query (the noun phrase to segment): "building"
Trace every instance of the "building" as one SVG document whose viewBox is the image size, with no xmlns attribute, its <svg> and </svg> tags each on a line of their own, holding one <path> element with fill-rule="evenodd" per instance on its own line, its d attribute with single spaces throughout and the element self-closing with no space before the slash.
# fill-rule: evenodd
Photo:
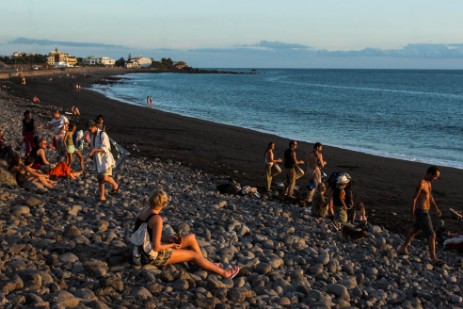
<svg viewBox="0 0 463 309">
<path fill-rule="evenodd" d="M 146 68 L 151 66 L 152 64 L 152 59 L 150 58 L 139 56 L 138 56 L 128 60 L 126 63 L 126 68 Z"/>
<path fill-rule="evenodd" d="M 77 58 L 66 53 L 62 52 L 61 52 L 56 49 L 56 50 L 50 52 L 47 58 L 47 63 L 49 66 L 62 67 L 71 67 L 77 64 Z"/>
<path fill-rule="evenodd" d="M 87 66 L 100 66 L 113 67 L 115 64 L 116 60 L 112 58 L 106 57 L 90 57 L 92 56 L 84 58 L 83 60 L 83 64 Z"/>
<path fill-rule="evenodd" d="M 175 68 L 178 70 L 182 70 L 181 69 L 187 68 L 189 67 L 187 63 L 183 61 L 179 61 L 175 64 Z"/>
</svg>

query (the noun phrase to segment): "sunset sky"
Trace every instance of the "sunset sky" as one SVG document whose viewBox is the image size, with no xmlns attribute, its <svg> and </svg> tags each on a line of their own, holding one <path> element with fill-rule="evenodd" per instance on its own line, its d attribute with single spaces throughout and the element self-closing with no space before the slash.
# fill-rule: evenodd
<svg viewBox="0 0 463 309">
<path fill-rule="evenodd" d="M 140 54 L 152 58 L 170 57 L 177 60 L 184 60 L 194 67 L 254 67 L 351 68 L 424 68 L 463 69 L 463 1 L 394 0 L 318 1 L 311 0 L 275 1 L 271 0 L 223 1 L 204 0 L 192 1 L 105 0 L 91 1 L 45 0 L 15 0 L 3 5 L 0 14 L 0 54 L 10 55 L 14 51 L 46 53 L 55 48 L 79 57 L 93 55 L 117 58 Z"/>
</svg>

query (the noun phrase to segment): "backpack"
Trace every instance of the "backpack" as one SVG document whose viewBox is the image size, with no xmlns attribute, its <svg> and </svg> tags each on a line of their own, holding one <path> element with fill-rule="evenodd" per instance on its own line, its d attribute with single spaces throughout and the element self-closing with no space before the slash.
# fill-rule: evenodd
<svg viewBox="0 0 463 309">
<path fill-rule="evenodd" d="M 110 143 L 110 151 L 114 159 L 114 161 L 116 161 L 118 160 L 120 155 L 117 148 L 117 143 L 108 136 Z M 100 139 L 100 145 L 101 143 L 101 136 L 103 131 L 100 131 L 99 137 Z"/>
<path fill-rule="evenodd" d="M 153 260 L 157 258 L 158 252 L 153 250 L 152 245 L 149 234 L 147 229 L 149 220 L 157 214 L 151 214 L 139 227 L 136 231 L 134 231 L 130 237 L 130 241 L 134 246 L 132 253 L 134 263 L 138 265 L 139 264 L 147 264 Z"/>
<path fill-rule="evenodd" d="M 73 140 L 75 148 L 81 151 L 83 150 L 84 144 L 84 135 L 83 130 L 80 130 L 73 133 Z"/>
<path fill-rule="evenodd" d="M 328 181 L 328 185 L 333 192 L 337 186 L 337 181 L 339 177 L 345 176 L 349 179 L 349 183 L 348 184 L 344 190 L 346 193 L 346 198 L 345 202 L 347 206 L 350 210 L 354 205 L 353 196 L 353 182 L 352 178 L 348 173 L 344 172 L 333 172 L 328 178 L 327 183 Z"/>
</svg>

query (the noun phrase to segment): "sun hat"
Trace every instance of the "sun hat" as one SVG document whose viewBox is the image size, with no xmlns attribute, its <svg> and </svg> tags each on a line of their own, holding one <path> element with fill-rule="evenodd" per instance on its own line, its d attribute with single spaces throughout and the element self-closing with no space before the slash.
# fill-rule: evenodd
<svg viewBox="0 0 463 309">
<path fill-rule="evenodd" d="M 345 184 L 349 183 L 350 180 L 349 179 L 346 175 L 340 175 L 342 176 L 338 177 L 337 182 L 337 184 Z"/>
</svg>

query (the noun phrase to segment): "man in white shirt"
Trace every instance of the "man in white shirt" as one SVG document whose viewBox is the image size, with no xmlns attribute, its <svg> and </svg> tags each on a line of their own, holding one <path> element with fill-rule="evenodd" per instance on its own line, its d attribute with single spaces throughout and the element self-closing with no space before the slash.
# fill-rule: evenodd
<svg viewBox="0 0 463 309">
<path fill-rule="evenodd" d="M 107 133 L 97 128 L 96 123 L 92 120 L 88 121 L 88 126 L 90 133 L 90 141 L 91 151 L 89 156 L 93 159 L 97 173 L 98 183 L 100 191 L 100 197 L 99 201 L 102 202 L 106 201 L 105 194 L 105 182 L 111 183 L 112 189 L 108 195 L 115 195 L 118 193 L 120 186 L 115 181 L 112 176 L 112 169 L 115 165 L 115 161 L 111 152 L 111 147 L 109 137 Z"/>
<path fill-rule="evenodd" d="M 69 121 L 65 116 L 61 115 L 60 114 L 59 110 L 56 109 L 52 111 L 52 114 L 53 118 L 49 123 L 49 127 L 53 130 L 54 138 L 53 140 L 58 156 L 64 156 L 65 152 L 65 150 L 63 140 Z"/>
</svg>

